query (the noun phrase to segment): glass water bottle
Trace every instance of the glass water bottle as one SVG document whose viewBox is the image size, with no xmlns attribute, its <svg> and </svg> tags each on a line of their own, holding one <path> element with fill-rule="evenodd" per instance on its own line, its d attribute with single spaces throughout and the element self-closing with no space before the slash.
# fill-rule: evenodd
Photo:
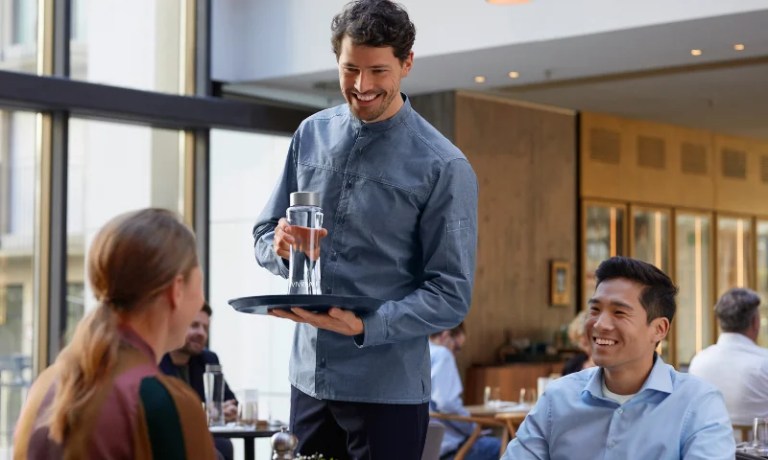
<svg viewBox="0 0 768 460">
<path fill-rule="evenodd" d="M 323 214 L 319 204 L 320 200 L 318 192 L 292 192 L 290 196 L 290 206 L 286 212 L 287 222 L 291 225 L 294 242 L 290 247 L 289 270 L 289 294 L 321 294 L 320 247 L 320 229 L 322 228 Z"/>
</svg>

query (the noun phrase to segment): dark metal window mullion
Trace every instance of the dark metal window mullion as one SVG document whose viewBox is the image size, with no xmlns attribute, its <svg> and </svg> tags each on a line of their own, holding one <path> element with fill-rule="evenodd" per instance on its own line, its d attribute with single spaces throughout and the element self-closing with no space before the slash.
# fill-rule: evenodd
<svg viewBox="0 0 768 460">
<path fill-rule="evenodd" d="M 48 317 L 47 364 L 52 364 L 62 347 L 67 325 L 67 234 L 68 176 L 68 129 L 69 113 L 64 110 L 56 110 L 48 114 L 51 122 L 42 124 L 50 130 L 48 137 L 50 145 L 44 146 L 43 155 L 49 155 L 50 180 L 47 204 L 42 211 L 47 213 L 49 246 L 48 261 L 48 286 L 49 292 L 47 298 Z M 47 57 L 52 65 L 50 69 L 52 76 L 66 78 L 70 77 L 71 0 L 54 0 L 50 6 L 53 12 L 52 33 L 45 35 L 53 40 L 49 48 L 53 54 Z"/>
</svg>

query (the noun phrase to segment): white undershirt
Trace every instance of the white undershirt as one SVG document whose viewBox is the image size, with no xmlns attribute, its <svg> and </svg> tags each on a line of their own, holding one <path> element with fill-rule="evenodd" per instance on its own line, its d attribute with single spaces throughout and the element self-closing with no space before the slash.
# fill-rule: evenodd
<svg viewBox="0 0 768 460">
<path fill-rule="evenodd" d="M 607 387 L 606 383 L 604 378 L 602 378 L 602 389 L 604 397 L 615 401 L 622 405 L 634 397 L 637 393 L 626 395 L 622 395 L 611 392 Z"/>
</svg>

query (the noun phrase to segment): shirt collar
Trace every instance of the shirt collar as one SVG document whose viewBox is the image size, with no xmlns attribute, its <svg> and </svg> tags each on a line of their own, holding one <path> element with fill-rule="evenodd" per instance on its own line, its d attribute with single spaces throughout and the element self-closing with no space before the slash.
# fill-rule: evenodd
<svg viewBox="0 0 768 460">
<path fill-rule="evenodd" d="M 362 129 L 363 131 L 374 132 L 383 132 L 395 126 L 405 120 L 412 110 L 410 99 L 403 93 L 399 93 L 403 100 L 403 104 L 395 115 L 385 120 L 371 123 L 364 123 L 352 114 L 347 103 L 346 109 L 350 117 L 352 126 L 356 129 Z"/>
<path fill-rule="evenodd" d="M 672 377 L 666 365 L 661 357 L 654 353 L 654 364 L 649 375 L 637 394 L 640 394 L 647 390 L 650 390 L 667 393 L 672 393 L 673 387 Z M 589 393 L 593 398 L 600 399 L 605 399 L 602 389 L 602 383 L 604 370 L 601 366 L 597 371 L 593 372 L 582 391 L 582 394 Z"/>
<path fill-rule="evenodd" d="M 117 326 L 122 340 L 143 353 L 151 359 L 153 363 L 158 363 L 154 352 L 150 345 L 137 333 L 127 324 L 122 324 Z"/>
<path fill-rule="evenodd" d="M 740 333 L 728 332 L 722 332 L 719 337 L 717 343 L 720 345 L 726 344 L 728 345 L 757 346 L 750 338 Z"/>
</svg>

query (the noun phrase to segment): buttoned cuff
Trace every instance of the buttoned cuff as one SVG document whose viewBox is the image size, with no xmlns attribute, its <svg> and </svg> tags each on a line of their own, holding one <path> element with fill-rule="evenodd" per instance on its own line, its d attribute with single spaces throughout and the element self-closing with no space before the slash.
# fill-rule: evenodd
<svg viewBox="0 0 768 460">
<path fill-rule="evenodd" d="M 355 344 L 360 348 L 378 345 L 385 343 L 386 335 L 386 322 L 384 316 L 377 311 L 375 312 L 369 313 L 360 317 L 363 322 L 364 329 L 363 333 L 354 337 Z"/>
<path fill-rule="evenodd" d="M 256 258 L 264 268 L 275 274 L 284 278 L 288 278 L 289 272 L 288 261 L 279 256 L 274 252 L 273 245 L 274 232 L 270 232 L 262 237 L 255 249 L 256 253 Z"/>
</svg>

